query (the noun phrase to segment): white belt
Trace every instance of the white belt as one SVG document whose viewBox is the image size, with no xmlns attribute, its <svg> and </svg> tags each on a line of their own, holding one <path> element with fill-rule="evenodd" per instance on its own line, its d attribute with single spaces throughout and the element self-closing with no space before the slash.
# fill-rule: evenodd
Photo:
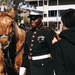
<svg viewBox="0 0 75 75">
<path fill-rule="evenodd" d="M 30 57 L 33 59 L 31 60 L 39 60 L 47 58 L 50 58 L 52 56 L 49 54 L 44 54 L 46 55 L 34 56 Z"/>
</svg>

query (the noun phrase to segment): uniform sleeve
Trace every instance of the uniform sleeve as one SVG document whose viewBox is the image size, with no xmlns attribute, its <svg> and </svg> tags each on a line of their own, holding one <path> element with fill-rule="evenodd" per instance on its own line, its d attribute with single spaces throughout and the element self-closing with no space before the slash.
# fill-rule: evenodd
<svg viewBox="0 0 75 75">
<path fill-rule="evenodd" d="M 52 59 L 55 71 L 56 75 L 69 75 L 66 71 L 65 66 L 65 62 L 63 57 L 63 53 L 62 53 L 60 45 L 56 44 L 54 44 L 51 49 L 52 57 Z"/>
<path fill-rule="evenodd" d="M 24 48 L 24 52 L 23 56 L 22 63 L 21 67 L 25 67 L 26 68 L 28 60 L 28 49 L 26 44 L 25 42 Z"/>
<path fill-rule="evenodd" d="M 47 42 L 49 50 L 51 51 L 52 41 L 56 34 L 53 30 L 50 30 L 47 35 Z"/>
</svg>

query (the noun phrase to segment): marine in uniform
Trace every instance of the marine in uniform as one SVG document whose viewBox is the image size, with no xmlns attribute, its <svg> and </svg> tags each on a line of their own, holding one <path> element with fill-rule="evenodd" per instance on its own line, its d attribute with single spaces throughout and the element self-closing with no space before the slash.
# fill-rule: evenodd
<svg viewBox="0 0 75 75">
<path fill-rule="evenodd" d="M 30 22 L 32 29 L 28 31 L 26 35 L 25 48 L 25 52 L 23 56 L 23 62 L 21 68 L 26 68 L 26 75 L 54 75 L 52 61 L 50 52 L 51 52 L 52 41 L 55 36 L 56 35 L 54 31 L 49 29 L 45 27 L 44 26 L 42 22 L 43 12 L 41 11 L 33 10 L 30 12 L 29 19 L 30 17 Z"/>
</svg>

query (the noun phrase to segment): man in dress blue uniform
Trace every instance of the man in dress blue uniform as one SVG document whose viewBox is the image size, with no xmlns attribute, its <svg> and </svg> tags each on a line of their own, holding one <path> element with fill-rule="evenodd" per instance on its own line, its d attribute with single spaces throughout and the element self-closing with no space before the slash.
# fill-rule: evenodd
<svg viewBox="0 0 75 75">
<path fill-rule="evenodd" d="M 55 35 L 56 35 L 54 31 L 46 28 L 46 26 L 45 28 L 42 22 L 43 15 L 43 11 L 33 10 L 32 10 L 29 15 L 28 18 L 29 16 L 30 20 L 31 30 L 28 31 L 26 35 L 25 50 L 25 52 L 23 56 L 23 60 L 22 67 L 20 68 L 20 75 L 24 75 L 22 74 L 21 73 L 24 73 L 22 72 L 21 72 L 23 68 L 23 71 L 26 69 L 26 75 L 54 75 L 53 70 L 53 68 L 51 56 L 50 51 L 51 53 L 52 40 L 55 39 Z"/>
</svg>

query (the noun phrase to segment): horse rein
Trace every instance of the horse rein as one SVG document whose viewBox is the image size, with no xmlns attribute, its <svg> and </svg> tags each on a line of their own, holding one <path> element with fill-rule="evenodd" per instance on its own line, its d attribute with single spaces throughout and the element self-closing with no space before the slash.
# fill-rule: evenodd
<svg viewBox="0 0 75 75">
<path fill-rule="evenodd" d="M 2 58 L 3 56 L 4 58 L 5 65 L 3 66 L 5 66 L 4 70 L 4 74 L 6 75 L 10 75 L 8 72 L 7 68 L 9 68 L 13 70 L 18 74 L 16 75 L 19 75 L 18 71 L 14 68 L 12 63 L 11 60 L 9 52 L 9 49 L 5 50 L 1 50 L 3 54 Z"/>
</svg>

